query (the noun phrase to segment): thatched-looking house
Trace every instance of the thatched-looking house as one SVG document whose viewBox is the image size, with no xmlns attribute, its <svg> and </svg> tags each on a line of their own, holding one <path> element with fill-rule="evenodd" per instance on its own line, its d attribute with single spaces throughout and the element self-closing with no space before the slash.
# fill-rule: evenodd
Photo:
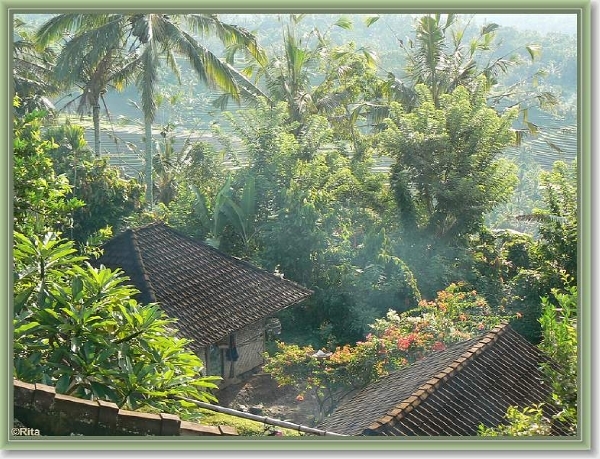
<svg viewBox="0 0 600 459">
<path fill-rule="evenodd" d="M 161 223 L 154 223 L 143 227 L 126 230 L 103 245 L 103 255 L 95 262 L 111 268 L 121 268 L 140 292 L 138 300 L 144 303 L 158 302 L 168 316 L 176 318 L 180 335 L 192 340 L 191 349 L 204 360 L 207 374 L 223 376 L 225 385 L 238 376 L 255 368 L 263 363 L 266 321 L 276 313 L 307 298 L 312 292 L 301 286 L 260 269 L 246 262 L 226 254 L 206 244 L 194 240 Z"/>
<path fill-rule="evenodd" d="M 551 390 L 540 369 L 540 363 L 546 359 L 537 348 L 529 343 L 508 325 L 501 325 L 486 334 L 433 353 L 408 367 L 395 372 L 368 386 L 340 406 L 322 424 L 320 428 L 347 435 L 362 436 L 380 435 L 385 436 L 476 436 L 480 424 L 490 427 L 496 426 L 505 421 L 504 417 L 509 406 L 525 407 L 547 401 Z M 552 434 L 557 435 L 568 435 L 568 431 L 562 425 L 554 424 Z M 550 405 L 546 404 L 548 417 L 553 414 Z"/>
</svg>

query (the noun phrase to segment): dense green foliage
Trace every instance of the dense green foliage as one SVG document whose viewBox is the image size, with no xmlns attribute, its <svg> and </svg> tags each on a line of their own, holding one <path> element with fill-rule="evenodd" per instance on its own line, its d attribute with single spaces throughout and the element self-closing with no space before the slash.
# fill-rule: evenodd
<svg viewBox="0 0 600 459">
<path fill-rule="evenodd" d="M 69 182 L 72 186 L 71 195 L 82 201 L 86 204 L 75 210 L 72 215 L 73 221 L 69 233 L 70 238 L 79 243 L 84 243 L 99 231 L 109 228 L 118 231 L 123 220 L 141 207 L 142 186 L 135 180 L 123 178 L 118 168 L 110 166 L 107 159 L 95 156 L 88 147 L 84 137 L 84 129 L 80 126 L 67 123 L 57 126 L 53 126 L 46 130 L 42 137 L 51 139 L 55 147 L 47 152 L 52 162 L 54 171 L 68 178 Z"/>
<path fill-rule="evenodd" d="M 15 229 L 27 235 L 40 234 L 58 228 L 69 228 L 72 223 L 72 212 L 84 205 L 82 201 L 70 196 L 72 188 L 65 176 L 56 173 L 49 152 L 57 146 L 50 140 L 43 140 L 41 128 L 45 112 L 34 111 L 21 117 L 15 115 L 13 123 L 13 189 L 14 193 L 13 210 L 13 221 Z M 15 107 L 20 107 L 20 100 L 17 96 L 14 101 Z"/>
<path fill-rule="evenodd" d="M 119 170 L 108 164 L 106 158 L 93 157 L 83 136 L 83 128 L 69 124 L 43 128 L 46 112 L 35 111 L 21 117 L 17 115 L 14 120 L 14 206 L 13 210 L 15 229 L 29 235 L 41 235 L 48 231 L 60 231 L 78 243 L 85 244 L 90 237 L 94 238 L 112 228 L 118 229 L 123 219 L 138 209 L 140 205 L 141 186 L 135 181 L 122 178 Z M 20 104 L 17 97 L 15 103 Z"/>
<path fill-rule="evenodd" d="M 577 431 L 578 419 L 577 413 L 578 395 L 578 366 L 579 358 L 577 331 L 577 307 L 578 293 L 577 286 L 569 285 L 569 276 L 566 280 L 567 287 L 563 290 L 553 289 L 552 295 L 558 306 L 553 305 L 548 296 L 542 299 L 543 309 L 540 321 L 543 332 L 543 337 L 539 348 L 554 361 L 542 367 L 552 387 L 553 394 L 550 402 L 560 409 L 556 419 L 567 424 L 574 435 Z"/>
<path fill-rule="evenodd" d="M 418 95 L 417 107 L 407 114 L 399 104 L 392 104 L 391 120 L 382 135 L 382 149 L 396 160 L 392 168 L 392 184 L 402 223 L 407 233 L 418 231 L 417 237 L 433 237 L 444 244 L 465 237 L 478 231 L 483 223 L 483 216 L 499 203 L 505 202 L 511 196 L 516 180 L 514 166 L 497 158 L 500 153 L 512 140 L 511 123 L 516 115 L 515 111 L 510 111 L 500 116 L 486 105 L 484 85 L 485 79 L 479 81 L 480 86 L 471 92 L 460 85 L 451 93 L 440 96 L 437 108 L 432 95 L 426 86 L 418 85 L 415 89 Z"/>
</svg>

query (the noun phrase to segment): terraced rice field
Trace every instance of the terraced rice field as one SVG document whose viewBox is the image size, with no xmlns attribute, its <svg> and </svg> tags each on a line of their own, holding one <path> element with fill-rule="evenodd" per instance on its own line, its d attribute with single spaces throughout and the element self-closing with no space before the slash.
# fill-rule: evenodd
<svg viewBox="0 0 600 459">
<path fill-rule="evenodd" d="M 577 128 L 576 124 L 565 124 L 559 120 L 554 120 L 548 116 L 539 120 L 540 130 L 536 136 L 526 138 L 521 147 L 508 148 L 505 152 L 505 156 L 518 162 L 523 159 L 523 155 L 527 155 L 545 169 L 550 169 L 555 161 L 562 160 L 569 162 L 576 158 L 578 154 Z M 143 156 L 144 152 L 143 131 L 140 127 L 116 126 L 111 129 L 103 129 L 101 133 L 101 146 L 103 153 L 109 155 L 111 164 L 121 168 L 124 174 L 131 177 L 137 177 L 143 172 L 144 164 Z M 183 147 L 186 141 L 203 141 L 213 144 L 217 150 L 224 148 L 208 130 L 195 132 L 178 129 L 174 147 L 177 152 Z M 387 172 L 392 162 L 390 158 L 382 157 L 377 159 L 374 170 L 383 173 Z M 94 143 L 94 136 L 90 120 L 77 120 L 77 122 L 86 126 L 86 139 L 91 147 Z M 244 154 L 240 143 L 233 142 L 236 156 L 243 164 Z M 153 137 L 157 140 L 161 139 L 159 130 L 153 130 Z M 227 167 L 235 167 L 231 161 L 225 160 L 223 164 Z"/>
</svg>

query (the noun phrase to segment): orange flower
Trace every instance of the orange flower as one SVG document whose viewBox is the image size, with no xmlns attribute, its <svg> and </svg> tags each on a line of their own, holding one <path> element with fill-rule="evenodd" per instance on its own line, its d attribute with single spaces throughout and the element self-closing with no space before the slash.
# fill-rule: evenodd
<svg viewBox="0 0 600 459">
<path fill-rule="evenodd" d="M 304 396 L 302 394 L 298 394 L 300 395 L 297 395 L 296 400 L 300 402 L 304 400 Z"/>
</svg>

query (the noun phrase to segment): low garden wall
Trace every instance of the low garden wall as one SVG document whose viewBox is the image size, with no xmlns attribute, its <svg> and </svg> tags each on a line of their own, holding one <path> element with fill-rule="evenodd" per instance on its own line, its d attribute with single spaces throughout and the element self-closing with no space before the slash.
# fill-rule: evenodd
<svg viewBox="0 0 600 459">
<path fill-rule="evenodd" d="M 14 379 L 14 417 L 27 427 L 28 431 L 39 433 L 39 435 L 60 436 L 80 435 L 101 436 L 131 436 L 142 435 L 165 436 L 237 436 L 235 428 L 227 426 L 209 426 L 183 421 L 178 416 L 165 413 L 155 414 L 119 409 L 116 404 L 99 400 L 87 400 L 56 393 L 53 387 L 41 384 L 31 384 Z"/>
</svg>

